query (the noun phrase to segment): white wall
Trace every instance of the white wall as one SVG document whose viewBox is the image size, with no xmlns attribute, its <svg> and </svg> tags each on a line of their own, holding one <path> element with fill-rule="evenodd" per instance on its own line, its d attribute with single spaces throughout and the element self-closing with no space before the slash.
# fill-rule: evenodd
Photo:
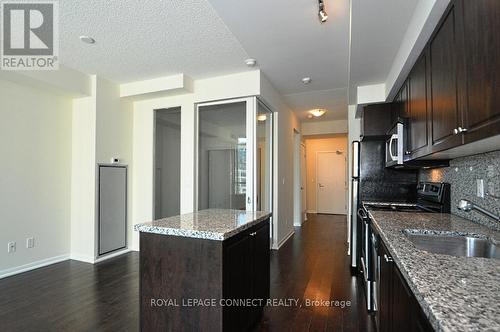
<svg viewBox="0 0 500 332">
<path fill-rule="evenodd" d="M 127 215 L 128 230 L 132 227 L 132 145 L 132 104 L 130 100 L 120 98 L 120 85 L 92 75 L 91 96 L 75 99 L 73 103 L 73 141 L 71 225 L 71 258 L 93 263 L 97 257 L 97 210 L 98 204 L 96 199 L 97 187 L 97 164 L 109 163 L 112 157 L 120 158 L 122 164 L 128 165 L 128 208 Z M 132 242 L 132 233 L 128 231 L 128 243 Z"/>
<path fill-rule="evenodd" d="M 96 84 L 96 78 L 92 76 L 92 96 L 74 99 L 72 111 L 73 116 L 72 129 L 72 162 L 71 185 L 71 258 L 86 261 L 92 261 L 95 255 L 95 230 L 96 170 L 95 166 L 96 162 L 96 100 L 95 96 Z"/>
<path fill-rule="evenodd" d="M 275 113 L 275 120 L 277 131 L 274 136 L 274 149 L 277 150 L 277 158 L 274 159 L 276 172 L 274 180 L 274 185 L 275 189 L 274 200 L 273 248 L 278 249 L 294 232 L 294 211 L 293 207 L 294 197 L 294 172 L 293 168 L 294 152 L 294 130 L 301 132 L 300 124 L 296 116 L 284 102 L 281 96 L 270 83 L 263 74 L 261 77 L 260 95 L 263 101 L 267 103 Z"/>
<path fill-rule="evenodd" d="M 72 104 L 70 98 L 54 94 L 47 91 L 0 80 L 0 245 L 0 276 L 31 266 L 56 260 L 66 258 L 70 250 L 71 144 Z M 18 243 L 16 253 L 7 253 L 7 244 L 10 240 Z M 35 237 L 35 248 L 26 249 L 27 237 Z"/>
<path fill-rule="evenodd" d="M 301 132 L 303 136 L 310 135 L 321 135 L 330 134 L 347 133 L 348 129 L 348 121 L 346 120 L 317 121 L 311 120 L 309 121 L 307 120 L 302 122 L 301 129 L 302 127 L 302 132 Z"/>
</svg>

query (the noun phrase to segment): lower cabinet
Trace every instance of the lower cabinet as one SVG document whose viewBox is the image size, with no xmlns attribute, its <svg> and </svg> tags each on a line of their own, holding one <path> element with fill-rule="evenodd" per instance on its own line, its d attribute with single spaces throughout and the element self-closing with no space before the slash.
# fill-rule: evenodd
<svg viewBox="0 0 500 332">
<path fill-rule="evenodd" d="M 401 273 L 393 261 L 384 244 L 381 241 L 378 252 L 380 259 L 380 287 L 378 319 L 378 330 L 381 332 L 393 332 L 404 331 L 419 332 L 434 331 L 423 312 Z"/>
<path fill-rule="evenodd" d="M 265 301 L 269 298 L 270 286 L 270 260 L 269 223 L 265 221 L 265 225 L 256 229 L 252 228 L 236 238 L 224 243 L 223 252 L 223 298 L 229 302 L 254 300 L 249 306 L 243 305 L 233 305 L 224 307 L 222 312 L 223 318 L 223 330 L 228 331 L 248 331 L 260 319 Z"/>
<path fill-rule="evenodd" d="M 269 218 L 223 241 L 140 232 L 140 330 L 149 332 L 166 331 L 250 331 L 261 317 L 263 307 L 269 297 L 270 279 L 270 257 Z"/>
</svg>

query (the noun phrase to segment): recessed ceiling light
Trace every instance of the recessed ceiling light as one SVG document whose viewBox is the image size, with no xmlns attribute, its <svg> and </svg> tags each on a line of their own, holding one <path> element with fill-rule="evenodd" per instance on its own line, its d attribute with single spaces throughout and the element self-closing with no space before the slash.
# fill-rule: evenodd
<svg viewBox="0 0 500 332">
<path fill-rule="evenodd" d="M 319 8 L 318 17 L 320 21 L 320 23 L 323 23 L 327 21 L 328 17 L 328 16 L 325 10 L 324 1 L 322 0 L 318 0 L 319 4 Z"/>
<path fill-rule="evenodd" d="M 256 59 L 250 58 L 245 60 L 245 64 L 249 67 L 253 67 L 255 66 L 257 62 Z"/>
<path fill-rule="evenodd" d="M 314 109 L 309 111 L 309 114 L 315 117 L 319 117 L 325 114 L 326 112 L 326 110 L 324 109 Z"/>
<path fill-rule="evenodd" d="M 79 37 L 80 40 L 85 43 L 90 44 L 94 44 L 96 42 L 95 39 L 89 36 L 88 36 L 83 35 Z"/>
<path fill-rule="evenodd" d="M 311 78 L 309 77 L 305 77 L 301 79 L 302 83 L 306 85 L 310 83 L 311 82 Z"/>
</svg>

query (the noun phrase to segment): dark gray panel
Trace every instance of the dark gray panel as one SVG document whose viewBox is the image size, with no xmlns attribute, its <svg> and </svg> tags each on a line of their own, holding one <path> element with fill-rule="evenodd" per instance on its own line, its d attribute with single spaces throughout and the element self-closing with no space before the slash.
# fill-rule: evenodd
<svg viewBox="0 0 500 332">
<path fill-rule="evenodd" d="M 99 255 L 126 247 L 126 229 L 127 217 L 126 213 L 127 207 L 127 171 L 126 167 L 120 166 L 99 166 Z"/>
</svg>

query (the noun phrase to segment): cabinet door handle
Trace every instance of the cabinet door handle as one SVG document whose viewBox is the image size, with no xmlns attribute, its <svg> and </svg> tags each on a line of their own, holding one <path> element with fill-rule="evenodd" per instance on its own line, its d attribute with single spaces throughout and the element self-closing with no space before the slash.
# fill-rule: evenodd
<svg viewBox="0 0 500 332">
<path fill-rule="evenodd" d="M 393 258 L 384 254 L 384 259 L 387 263 L 392 262 L 393 262 Z"/>
<path fill-rule="evenodd" d="M 454 130 L 453 128 L 453 134 L 456 135 L 460 132 L 459 131 L 456 127 Z"/>
<path fill-rule="evenodd" d="M 458 127 L 458 132 L 460 133 L 467 132 L 468 129 L 466 128 Z"/>
<path fill-rule="evenodd" d="M 250 232 L 250 236 L 255 236 L 256 234 L 256 232 L 252 232 L 251 234 Z"/>
</svg>

